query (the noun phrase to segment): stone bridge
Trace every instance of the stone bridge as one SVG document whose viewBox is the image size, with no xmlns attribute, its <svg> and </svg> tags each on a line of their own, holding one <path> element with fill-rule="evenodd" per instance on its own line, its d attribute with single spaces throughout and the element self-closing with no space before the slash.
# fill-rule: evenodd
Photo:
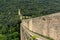
<svg viewBox="0 0 60 40">
<path fill-rule="evenodd" d="M 21 40 L 33 40 L 33 36 L 36 36 L 35 39 L 36 40 L 54 40 L 52 39 L 56 40 L 60 40 L 60 13 L 56 13 L 52 14 L 39 17 L 29 19 L 23 20 L 22 19 L 21 27 L 20 31 L 21 29 Z M 29 38 L 31 39 L 28 39 Z M 51 39 L 49 39 L 49 38 L 50 38 Z"/>
</svg>

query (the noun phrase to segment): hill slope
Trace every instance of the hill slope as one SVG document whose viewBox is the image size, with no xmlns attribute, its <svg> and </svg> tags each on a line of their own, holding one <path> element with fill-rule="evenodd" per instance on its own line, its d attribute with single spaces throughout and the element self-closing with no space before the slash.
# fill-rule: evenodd
<svg viewBox="0 0 60 40">
<path fill-rule="evenodd" d="M 56 12 L 59 12 L 60 10 L 60 0 L 0 0 L 0 4 L 1 2 L 0 7 L 0 11 L 6 11 L 4 12 L 9 11 L 15 10 L 20 8 L 22 12 L 23 15 L 32 15 L 38 16 L 48 14 Z M 36 15 L 36 14 L 37 14 L 38 15 Z"/>
<path fill-rule="evenodd" d="M 24 16 L 25 15 L 32 15 L 30 14 L 37 16 L 48 14 L 55 13 L 55 12 L 59 12 L 60 10 L 60 0 L 21 0 L 20 3 L 21 5 L 20 6 L 23 11 Z M 24 13 L 25 13 L 26 14 L 24 14 Z"/>
</svg>

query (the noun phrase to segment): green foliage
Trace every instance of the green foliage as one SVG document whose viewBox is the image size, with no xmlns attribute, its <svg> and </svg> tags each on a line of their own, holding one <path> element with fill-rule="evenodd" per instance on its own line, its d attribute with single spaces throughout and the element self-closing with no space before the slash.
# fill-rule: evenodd
<svg viewBox="0 0 60 40">
<path fill-rule="evenodd" d="M 19 29 L 20 25 L 19 27 L 20 23 L 19 22 L 19 17 L 17 13 L 18 13 L 17 10 L 16 11 L 10 12 L 6 11 L 8 12 L 2 12 L 0 15 L 0 34 L 3 36 L 0 36 L 0 40 L 19 40 L 19 35 L 20 37 L 19 32 L 20 30 Z M 1 39 L 1 37 L 2 37 L 2 38 Z M 5 38 L 4 39 L 4 37 L 5 37 Z"/>
<path fill-rule="evenodd" d="M 45 15 L 51 14 L 57 12 L 59 12 L 60 10 L 60 3 L 59 5 L 60 1 L 58 0 L 45 0 L 47 1 L 43 0 L 24 0 L 26 1 L 22 0 L 19 2 L 21 4 L 19 5 L 21 9 L 21 13 L 25 16 L 28 15 L 26 16 L 30 15 L 30 16 L 34 15 L 34 17 Z"/>
<path fill-rule="evenodd" d="M 27 15 L 30 16 L 34 15 L 37 16 L 35 17 L 40 16 L 53 13 L 58 12 L 60 11 L 60 0 L 45 0 L 47 1 L 43 0 L 37 0 L 39 1 L 35 0 L 2 0 L 4 1 L 0 0 L 0 12 L 8 12 L 6 11 L 11 12 L 15 11 L 20 8 L 21 9 L 21 13 L 25 16 Z"/>
<path fill-rule="evenodd" d="M 6 40 L 6 36 L 1 34 L 0 35 L 0 40 Z"/>
<path fill-rule="evenodd" d="M 37 39 L 35 38 L 39 38 L 39 37 L 35 35 L 31 37 L 33 38 L 33 40 Z"/>
</svg>

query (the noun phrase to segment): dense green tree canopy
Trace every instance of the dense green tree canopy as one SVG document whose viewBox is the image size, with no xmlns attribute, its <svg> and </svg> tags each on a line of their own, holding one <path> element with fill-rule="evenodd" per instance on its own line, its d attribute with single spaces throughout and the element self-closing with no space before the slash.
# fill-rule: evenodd
<svg viewBox="0 0 60 40">
<path fill-rule="evenodd" d="M 60 10 L 60 0 L 0 0 L 0 11 L 2 12 L 5 11 L 5 12 L 9 11 L 7 12 L 11 11 L 9 12 L 14 11 L 20 8 L 21 9 L 21 13 L 24 15 L 36 15 L 38 13 L 40 15 L 51 14 L 52 13 L 59 12 Z"/>
</svg>

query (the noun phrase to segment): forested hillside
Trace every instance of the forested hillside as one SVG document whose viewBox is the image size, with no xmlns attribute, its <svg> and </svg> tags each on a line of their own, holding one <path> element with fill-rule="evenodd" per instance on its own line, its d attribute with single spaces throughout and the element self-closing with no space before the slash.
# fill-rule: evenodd
<svg viewBox="0 0 60 40">
<path fill-rule="evenodd" d="M 35 16 L 33 15 L 38 16 L 47 14 L 56 13 L 54 12 L 59 12 L 60 10 L 60 1 L 58 0 L 21 0 L 19 3 L 21 4 L 21 8 L 23 12 L 23 15 L 28 15 Z"/>
<path fill-rule="evenodd" d="M 19 29 L 20 26 L 19 25 L 20 21 L 18 13 L 18 9 L 17 11 L 18 7 L 17 8 L 18 3 L 17 0 L 0 0 L 0 40 L 19 40 L 20 39 L 19 36 L 20 36 Z"/>
<path fill-rule="evenodd" d="M 0 0 L 0 40 L 19 40 L 19 28 L 20 26 L 19 25 L 20 21 L 18 13 L 18 9 L 21 9 L 21 14 L 24 16 L 28 16 L 35 17 L 44 15 L 51 14 L 56 12 L 60 12 L 60 0 Z"/>
</svg>

